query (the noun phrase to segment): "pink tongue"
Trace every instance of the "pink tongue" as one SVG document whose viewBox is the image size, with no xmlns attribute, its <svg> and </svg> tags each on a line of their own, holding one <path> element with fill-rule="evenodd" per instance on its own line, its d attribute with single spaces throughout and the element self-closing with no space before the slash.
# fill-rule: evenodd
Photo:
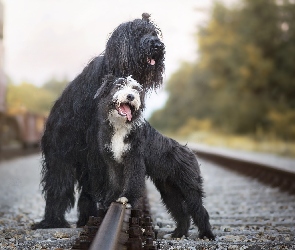
<svg viewBox="0 0 295 250">
<path fill-rule="evenodd" d="M 125 104 L 121 104 L 120 109 L 121 107 L 122 112 L 124 112 L 127 116 L 127 118 L 130 122 L 132 118 L 132 116 L 131 111 L 129 106 Z"/>
<path fill-rule="evenodd" d="M 147 60 L 150 65 L 155 65 L 155 60 L 153 59 L 148 58 Z"/>
</svg>

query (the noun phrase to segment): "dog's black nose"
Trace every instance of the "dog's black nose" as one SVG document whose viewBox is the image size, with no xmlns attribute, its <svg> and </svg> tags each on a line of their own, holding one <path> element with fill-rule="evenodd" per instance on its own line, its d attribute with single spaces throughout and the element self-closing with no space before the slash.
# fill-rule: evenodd
<svg viewBox="0 0 295 250">
<path fill-rule="evenodd" d="M 163 49 L 164 48 L 164 44 L 160 41 L 156 41 L 154 44 L 154 48 L 157 50 Z"/>
<path fill-rule="evenodd" d="M 135 97 L 134 96 L 133 94 L 129 94 L 128 93 L 127 98 L 129 101 L 133 101 Z"/>
</svg>

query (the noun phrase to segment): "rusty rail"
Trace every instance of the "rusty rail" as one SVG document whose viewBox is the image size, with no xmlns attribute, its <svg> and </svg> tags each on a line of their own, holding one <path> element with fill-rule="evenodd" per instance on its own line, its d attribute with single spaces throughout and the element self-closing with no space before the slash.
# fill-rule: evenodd
<svg viewBox="0 0 295 250">
<path fill-rule="evenodd" d="M 290 171 L 273 167 L 273 166 L 258 162 L 234 157 L 198 149 L 194 148 L 190 148 L 200 157 L 216 163 L 221 166 L 240 173 L 246 175 L 256 178 L 262 182 L 271 186 L 278 187 L 282 190 L 294 194 L 295 192 L 295 172 Z"/>
</svg>

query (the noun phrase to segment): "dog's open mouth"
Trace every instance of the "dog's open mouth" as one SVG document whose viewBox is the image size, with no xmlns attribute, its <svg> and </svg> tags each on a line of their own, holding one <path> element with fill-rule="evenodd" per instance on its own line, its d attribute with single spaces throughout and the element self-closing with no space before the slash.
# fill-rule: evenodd
<svg viewBox="0 0 295 250">
<path fill-rule="evenodd" d="M 148 64 L 153 65 L 155 65 L 156 62 L 155 59 L 151 58 L 147 58 L 147 60 Z"/>
<path fill-rule="evenodd" d="M 118 114 L 122 116 L 126 116 L 129 122 L 130 120 L 131 122 L 132 116 L 132 108 L 133 108 L 130 104 L 126 103 L 120 103 L 120 104 L 116 106 L 116 108 L 118 112 Z"/>
</svg>

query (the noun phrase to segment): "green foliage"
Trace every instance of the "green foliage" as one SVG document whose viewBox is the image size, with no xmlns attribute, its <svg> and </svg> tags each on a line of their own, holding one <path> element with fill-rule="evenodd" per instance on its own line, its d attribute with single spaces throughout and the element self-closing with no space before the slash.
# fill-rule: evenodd
<svg viewBox="0 0 295 250">
<path fill-rule="evenodd" d="M 9 112 L 29 111 L 34 113 L 41 114 L 47 114 L 51 106 L 53 99 L 53 94 L 50 92 L 37 87 L 32 84 L 27 83 L 23 83 L 18 85 L 9 84 L 7 94 L 7 104 Z"/>
<path fill-rule="evenodd" d="M 43 87 L 38 87 L 32 84 L 25 82 L 19 85 L 14 85 L 16 84 L 9 83 L 7 93 L 7 101 L 8 111 L 11 113 L 15 113 L 29 111 L 38 114 L 47 115 L 49 112 L 54 102 L 60 94 L 68 82 L 66 80 L 60 81 L 52 79 L 46 83 Z"/>
<path fill-rule="evenodd" d="M 69 81 L 65 78 L 62 80 L 58 80 L 55 78 L 51 78 L 50 80 L 46 82 L 43 86 L 44 89 L 49 91 L 53 93 L 55 97 L 56 100 L 65 88 L 67 85 Z"/>
<path fill-rule="evenodd" d="M 243 0 L 241 7 L 229 9 L 217 2 L 212 11 L 212 16 L 207 25 L 201 28 L 195 37 L 199 47 L 199 61 L 183 64 L 176 73 L 172 76 L 167 85 L 167 90 L 170 94 L 165 107 L 154 113 L 150 120 L 153 125 L 163 130 L 186 131 L 196 129 L 191 120 L 209 120 L 216 129 L 227 132 L 244 134 L 269 133 L 282 138 L 295 138 L 294 128 L 295 90 L 295 4 L 290 1 L 282 1 L 279 5 L 273 0 Z"/>
<path fill-rule="evenodd" d="M 181 137 L 190 135 L 192 131 L 209 131 L 207 130 L 211 129 L 212 125 L 210 120 L 198 120 L 192 117 L 193 118 L 188 119 L 186 123 L 179 129 L 178 128 L 177 134 Z"/>
</svg>

